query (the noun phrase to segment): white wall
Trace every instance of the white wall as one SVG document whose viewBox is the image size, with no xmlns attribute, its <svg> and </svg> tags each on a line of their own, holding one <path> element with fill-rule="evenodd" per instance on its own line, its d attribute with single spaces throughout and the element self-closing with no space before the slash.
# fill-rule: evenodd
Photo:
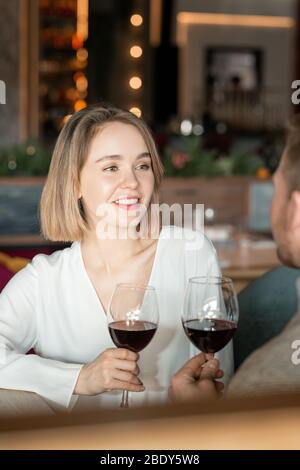
<svg viewBox="0 0 300 470">
<path fill-rule="evenodd" d="M 195 24 L 187 27 L 187 40 L 185 44 L 181 44 L 179 79 L 179 111 L 182 116 L 191 116 L 195 114 L 195 110 L 204 94 L 204 76 L 203 69 L 205 62 L 205 49 L 210 46 L 242 46 L 261 49 L 264 53 L 263 74 L 263 87 L 270 90 L 276 90 L 280 95 L 280 101 L 278 105 L 281 111 L 283 124 L 287 118 L 290 110 L 291 83 L 293 79 L 294 55 L 294 42 L 295 38 L 293 29 L 282 29 L 220 26 Z M 190 11 L 215 12 L 243 14 L 295 16 L 295 0 L 177 0 L 177 11 Z"/>
</svg>

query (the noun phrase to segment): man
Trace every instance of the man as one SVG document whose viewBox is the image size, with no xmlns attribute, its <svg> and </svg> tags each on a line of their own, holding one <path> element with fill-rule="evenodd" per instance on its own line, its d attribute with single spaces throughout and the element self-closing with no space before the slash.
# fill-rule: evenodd
<svg viewBox="0 0 300 470">
<path fill-rule="evenodd" d="M 251 354 L 245 361 L 234 376 L 229 384 L 228 395 L 241 395 L 300 390 L 300 312 L 294 315 L 281 334 L 271 340 Z M 271 214 L 273 236 L 277 246 L 278 257 L 284 265 L 300 268 L 300 116 L 296 116 L 289 127 L 286 145 L 278 168 L 273 178 L 274 182 L 274 193 Z M 170 392 L 171 397 L 176 401 L 181 401 L 185 395 L 189 399 L 199 399 L 207 396 L 216 397 L 218 384 L 215 379 L 220 377 L 220 372 L 215 372 L 219 366 L 215 364 L 216 370 L 202 382 L 203 377 L 199 373 L 199 361 L 204 361 L 204 356 L 200 355 L 186 363 L 184 367 L 173 377 Z M 300 279 L 296 284 L 300 299 Z"/>
</svg>

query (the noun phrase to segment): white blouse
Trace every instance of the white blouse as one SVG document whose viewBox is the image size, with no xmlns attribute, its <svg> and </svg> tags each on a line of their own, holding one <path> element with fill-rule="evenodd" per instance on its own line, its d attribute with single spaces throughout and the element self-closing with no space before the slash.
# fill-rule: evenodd
<svg viewBox="0 0 300 470">
<path fill-rule="evenodd" d="M 71 247 L 56 252 L 51 255 L 38 255 L 23 269 L 12 278 L 0 295 L 0 388 L 29 391 L 37 393 L 54 406 L 73 407 L 78 398 L 73 392 L 82 365 L 93 360 L 106 349 L 114 346 L 108 330 L 105 312 L 85 269 L 79 242 L 74 242 Z M 165 226 L 160 233 L 149 283 L 156 288 L 159 308 L 159 327 L 151 342 L 140 354 L 139 365 L 141 372 L 140 377 L 145 387 L 145 392 L 129 393 L 130 405 L 140 405 L 167 400 L 168 389 L 172 375 L 190 358 L 198 352 L 185 335 L 181 322 L 181 315 L 186 285 L 190 277 L 210 274 L 215 276 L 219 271 L 215 250 L 210 241 L 198 232 L 177 227 Z M 95 405 L 119 407 L 122 391 L 112 391 L 90 397 L 80 396 L 76 407 Z M 233 356 L 231 343 L 218 354 L 227 382 L 233 371 Z M 33 347 L 36 354 L 25 355 Z"/>
</svg>

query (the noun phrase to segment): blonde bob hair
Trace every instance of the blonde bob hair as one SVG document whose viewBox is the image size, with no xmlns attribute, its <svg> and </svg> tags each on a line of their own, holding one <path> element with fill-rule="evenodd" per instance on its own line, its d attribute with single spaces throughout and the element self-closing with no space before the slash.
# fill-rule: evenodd
<svg viewBox="0 0 300 470">
<path fill-rule="evenodd" d="M 87 158 L 91 141 L 98 131 L 105 125 L 115 121 L 134 126 L 140 132 L 150 153 L 154 178 L 154 189 L 150 204 L 159 204 L 159 189 L 163 173 L 163 168 L 151 132 L 145 122 L 130 112 L 109 106 L 93 105 L 73 114 L 62 129 L 55 146 L 46 182 L 42 194 L 40 208 L 41 229 L 44 237 L 49 240 L 67 242 L 82 240 L 84 235 L 89 229 L 83 206 L 78 198 L 81 171 Z"/>
</svg>

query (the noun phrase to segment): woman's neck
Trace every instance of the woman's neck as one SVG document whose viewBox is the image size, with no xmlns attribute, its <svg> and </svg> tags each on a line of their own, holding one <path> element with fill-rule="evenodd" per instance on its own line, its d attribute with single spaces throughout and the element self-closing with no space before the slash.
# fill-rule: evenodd
<svg viewBox="0 0 300 470">
<path fill-rule="evenodd" d="M 137 239 L 128 238 L 124 239 L 99 239 L 96 234 L 88 233 L 82 241 L 81 246 L 82 253 L 85 261 L 88 265 L 96 269 L 102 267 L 104 267 L 106 271 L 110 272 L 114 267 L 122 265 L 139 254 L 147 247 L 154 242 L 154 240 L 137 238 Z"/>
</svg>

